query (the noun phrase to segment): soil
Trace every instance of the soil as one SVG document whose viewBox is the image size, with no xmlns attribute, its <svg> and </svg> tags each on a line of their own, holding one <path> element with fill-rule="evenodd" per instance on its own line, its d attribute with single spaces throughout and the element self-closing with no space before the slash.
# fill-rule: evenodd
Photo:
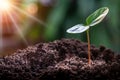
<svg viewBox="0 0 120 80">
<path fill-rule="evenodd" d="M 91 45 L 91 65 L 88 65 L 87 44 L 78 40 L 72 39 L 63 39 L 61 40 L 57 40 L 53 42 L 47 43 L 40 43 L 34 46 L 31 46 L 23 50 L 19 50 L 17 51 L 13 54 L 9 56 L 3 57 L 0 58 L 0 80 L 120 80 L 120 55 L 115 54 L 114 52 L 109 49 L 105 48 L 104 46 L 100 46 L 99 48 L 94 47 L 96 46 Z"/>
</svg>

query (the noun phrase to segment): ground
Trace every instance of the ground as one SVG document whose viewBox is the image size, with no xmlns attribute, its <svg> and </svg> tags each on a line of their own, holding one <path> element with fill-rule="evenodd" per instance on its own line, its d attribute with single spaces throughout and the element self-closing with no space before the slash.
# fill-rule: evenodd
<svg viewBox="0 0 120 80">
<path fill-rule="evenodd" d="M 9 56 L 3 57 L 0 58 L 0 80 L 120 80 L 120 55 L 115 54 L 114 52 L 109 49 L 105 48 L 104 46 L 100 46 L 99 48 L 94 47 L 96 46 L 91 45 L 91 65 L 88 65 L 87 44 L 78 40 L 72 39 L 60 39 L 62 40 L 57 40 L 53 42 L 45 43 L 41 43 L 37 44 L 34 46 L 30 46 L 27 48 L 23 50 L 19 50 L 17 51 L 13 54 Z"/>
</svg>

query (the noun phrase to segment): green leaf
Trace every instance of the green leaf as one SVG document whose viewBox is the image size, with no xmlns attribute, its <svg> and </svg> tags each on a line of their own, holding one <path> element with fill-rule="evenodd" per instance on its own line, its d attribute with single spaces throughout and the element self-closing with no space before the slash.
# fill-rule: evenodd
<svg viewBox="0 0 120 80">
<path fill-rule="evenodd" d="M 89 29 L 89 26 L 85 26 L 82 24 L 78 24 L 74 26 L 66 30 L 68 31 L 65 32 L 70 33 L 80 33 L 84 32 Z"/>
<path fill-rule="evenodd" d="M 99 9 L 94 12 L 94 13 L 87 17 L 89 18 L 86 19 L 87 25 L 92 26 L 93 26 L 99 23 L 104 19 L 107 14 L 108 14 L 109 10 L 107 7 L 103 7 Z"/>
</svg>

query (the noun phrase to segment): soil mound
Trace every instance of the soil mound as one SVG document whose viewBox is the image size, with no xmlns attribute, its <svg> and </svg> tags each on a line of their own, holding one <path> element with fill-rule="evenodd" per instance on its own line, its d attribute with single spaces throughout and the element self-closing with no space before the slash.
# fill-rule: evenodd
<svg viewBox="0 0 120 80">
<path fill-rule="evenodd" d="M 0 80 L 120 80 L 120 55 L 116 55 L 114 52 L 109 49 L 107 49 L 103 46 L 96 48 L 95 46 L 91 45 L 91 66 L 88 65 L 87 44 L 78 40 L 72 39 L 63 39 L 61 40 L 57 40 L 53 42 L 47 43 L 40 43 L 34 46 L 29 47 L 23 50 L 19 50 L 17 51 L 12 55 L 0 58 Z"/>
</svg>

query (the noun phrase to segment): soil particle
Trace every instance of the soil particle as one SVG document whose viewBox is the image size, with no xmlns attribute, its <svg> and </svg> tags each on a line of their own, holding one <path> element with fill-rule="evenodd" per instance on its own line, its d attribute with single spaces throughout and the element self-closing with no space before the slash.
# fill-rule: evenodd
<svg viewBox="0 0 120 80">
<path fill-rule="evenodd" d="M 120 80 L 120 55 L 115 54 L 114 52 L 109 49 L 105 48 L 104 46 L 100 46 L 99 48 L 94 47 L 96 46 L 91 45 L 91 64 L 89 67 L 88 62 L 87 47 L 87 43 L 82 42 L 78 40 L 72 39 L 64 39 L 60 40 L 57 40 L 53 42 L 47 43 L 41 43 L 34 45 L 36 46 L 31 46 L 23 50 L 19 50 L 17 51 L 12 55 L 0 58 L 0 80 Z"/>
</svg>

